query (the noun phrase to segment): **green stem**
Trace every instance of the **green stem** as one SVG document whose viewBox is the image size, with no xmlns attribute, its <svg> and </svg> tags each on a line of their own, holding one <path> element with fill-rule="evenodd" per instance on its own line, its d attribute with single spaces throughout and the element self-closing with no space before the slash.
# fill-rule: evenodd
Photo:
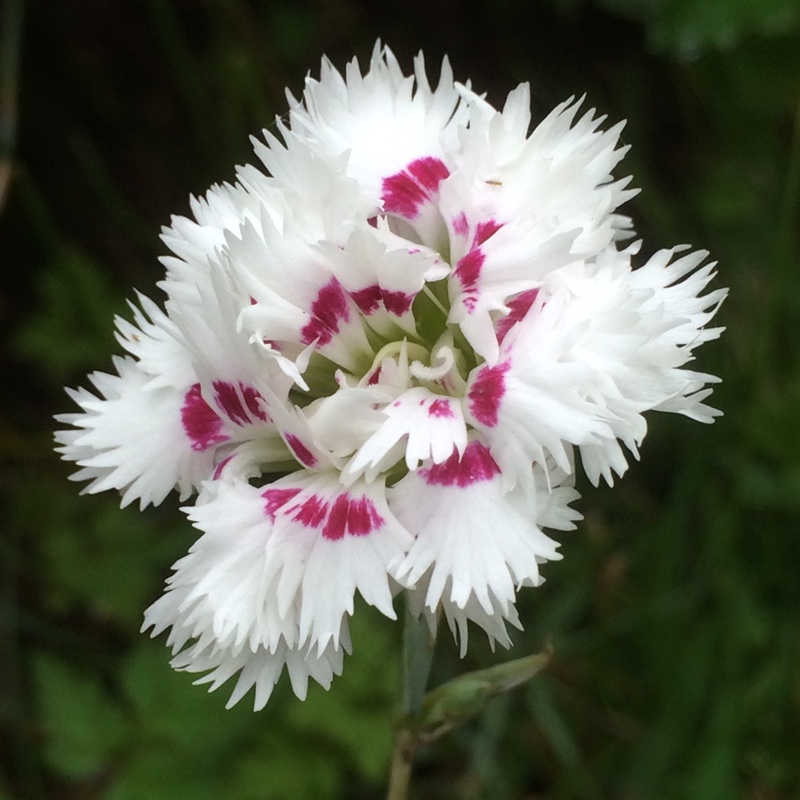
<svg viewBox="0 0 800 800">
<path fill-rule="evenodd" d="M 390 772 L 387 800 L 407 800 L 412 770 L 413 750 L 409 745 L 407 731 L 400 730 L 395 733 L 395 741 Z"/>
<path fill-rule="evenodd" d="M 403 713 L 415 716 L 419 714 L 425 694 L 432 661 L 435 644 L 435 638 L 431 634 L 427 623 L 421 614 L 416 620 L 406 607 L 403 637 Z"/>
<path fill-rule="evenodd" d="M 389 781 L 387 800 L 406 800 L 410 782 L 414 750 L 414 737 L 409 728 L 409 723 L 418 716 L 421 710 L 433 656 L 435 641 L 422 615 L 417 620 L 412 616 L 407 603 L 406 607 L 403 637 L 403 679 L 402 712 L 395 725 L 394 746 Z"/>
</svg>

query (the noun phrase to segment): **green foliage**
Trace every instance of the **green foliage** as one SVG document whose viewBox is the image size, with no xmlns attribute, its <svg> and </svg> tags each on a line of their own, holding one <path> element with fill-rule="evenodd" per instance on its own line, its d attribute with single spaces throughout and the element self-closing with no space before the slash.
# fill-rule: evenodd
<svg viewBox="0 0 800 800">
<path fill-rule="evenodd" d="M 794 0 L 706 0 L 699 2 L 692 0 L 603 0 L 603 5 L 612 10 L 641 21 L 645 26 L 649 43 L 656 49 L 669 51 L 684 59 L 692 59 L 709 50 L 729 50 L 741 43 L 743 39 L 754 34 L 767 35 L 782 34 L 800 25 L 800 9 Z"/>
<path fill-rule="evenodd" d="M 124 306 L 117 291 L 111 284 L 105 271 L 87 255 L 65 246 L 44 270 L 39 280 L 40 301 L 37 314 L 29 319 L 19 330 L 16 337 L 16 349 L 23 358 L 49 373 L 55 382 L 64 382 L 80 371 L 86 371 L 101 365 L 109 369 L 109 356 L 117 347 L 113 335 L 113 318 L 115 312 L 123 312 Z"/>
<path fill-rule="evenodd" d="M 220 776 L 209 770 L 201 769 L 203 765 L 181 753 L 176 753 L 166 748 L 153 748 L 140 753 L 123 767 L 107 793 L 103 794 L 104 800 L 138 800 L 145 797 L 155 797 L 174 798 L 178 800 L 214 800 L 225 795 L 225 786 Z"/>
<path fill-rule="evenodd" d="M 55 658 L 39 655 L 34 662 L 35 683 L 40 707 L 40 723 L 43 729 L 44 753 L 49 765 L 67 777 L 75 779 L 91 776 L 107 768 L 119 751 L 126 738 L 126 718 L 101 686 L 87 673 L 68 666 Z"/>
<path fill-rule="evenodd" d="M 351 627 L 355 653 L 347 660 L 343 676 L 337 679 L 329 693 L 316 686 L 311 687 L 309 700 L 303 704 L 292 702 L 287 710 L 287 720 L 308 741 L 318 736 L 326 737 L 338 746 L 337 763 L 352 765 L 354 771 L 379 784 L 386 771 L 391 749 L 391 731 L 386 721 L 391 717 L 400 685 L 398 626 L 387 627 L 382 616 L 361 604 L 353 618 Z"/>
<path fill-rule="evenodd" d="M 238 763 L 231 785 L 231 794 L 243 800 L 291 800 L 295 798 L 327 800 L 341 795 L 343 787 L 343 771 L 340 765 L 314 745 L 310 746 L 307 738 L 298 736 L 291 730 L 271 729 L 255 741 L 253 746 Z"/>
<path fill-rule="evenodd" d="M 162 516 L 144 516 L 131 509 L 122 513 L 113 498 L 81 499 L 77 504 L 68 493 L 47 493 L 45 487 L 33 485 L 20 502 L 18 513 L 28 527 L 42 531 L 40 542 L 41 569 L 45 585 L 42 601 L 51 612 L 63 615 L 82 607 L 98 617 L 110 618 L 134 631 L 141 623 L 142 612 L 158 588 L 158 578 L 179 554 L 181 545 L 188 546 L 191 536 L 186 529 L 172 535 L 166 526 L 175 522 Z M 154 532 L 154 525 L 161 527 L 162 531 Z"/>
<path fill-rule="evenodd" d="M 247 703 L 225 714 L 225 726 L 220 725 L 220 711 L 224 706 L 224 696 L 193 687 L 193 676 L 174 673 L 168 665 L 169 651 L 165 650 L 162 642 L 145 642 L 139 644 L 126 661 L 121 672 L 121 686 L 127 698 L 139 731 L 138 747 L 159 749 L 163 748 L 173 753 L 184 753 L 199 765 L 207 765 L 211 770 L 215 761 L 224 762 L 230 754 L 226 751 L 235 747 L 238 738 L 244 734 L 252 718 L 252 713 L 247 714 Z"/>
</svg>

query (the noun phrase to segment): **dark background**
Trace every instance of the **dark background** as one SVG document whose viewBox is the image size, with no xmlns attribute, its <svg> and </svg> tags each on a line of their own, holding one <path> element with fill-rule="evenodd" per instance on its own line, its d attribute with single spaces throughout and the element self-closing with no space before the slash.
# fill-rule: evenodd
<svg viewBox="0 0 800 800">
<path fill-rule="evenodd" d="M 108 369 L 115 346 L 112 321 L 136 288 L 158 299 L 160 226 L 188 210 L 188 197 L 234 176 L 234 165 L 252 160 L 248 138 L 285 111 L 284 86 L 298 94 L 324 52 L 341 68 L 355 54 L 365 65 L 377 36 L 392 47 L 407 70 L 416 51 L 424 49 L 433 81 L 446 52 L 460 81 L 468 78 L 498 106 L 519 81 L 531 80 L 536 119 L 569 95 L 584 95 L 613 122 L 628 119 L 622 139 L 634 147 L 618 171 L 644 190 L 627 208 L 649 252 L 683 242 L 710 250 L 731 293 L 719 316 L 726 335 L 699 351 L 698 368 L 724 377 L 713 398 L 726 415 L 709 428 L 682 418 L 652 417 L 641 459 L 613 489 L 580 485 L 585 522 L 563 538 L 564 561 L 549 565 L 545 587 L 521 593 L 520 612 L 526 627 L 510 656 L 536 652 L 551 634 L 557 656 L 546 674 L 427 751 L 418 760 L 412 792 L 414 798 L 768 800 L 800 797 L 800 345 L 800 4 L 794 0 L 496 0 L 492 2 L 324 0 L 315 2 L 42 0 L 23 3 L 4 0 L 0 33 L 1 155 L 12 174 L 0 211 L 0 326 L 3 336 L 0 407 L 0 499 L 2 510 L 0 604 L 0 797 L 68 800 L 381 798 L 391 745 L 391 716 L 398 687 L 399 627 L 360 608 L 352 621 L 355 651 L 330 693 L 314 689 L 302 704 L 282 682 L 265 711 L 253 715 L 246 700 L 226 713 L 226 689 L 211 696 L 168 667 L 168 650 L 138 634 L 143 609 L 158 596 L 169 566 L 193 541 L 174 501 L 142 514 L 112 497 L 82 497 L 51 450 L 52 414 L 72 410 L 61 386 L 83 384 L 87 371 Z M 439 644 L 433 682 L 511 657 L 488 652 L 478 634 L 464 663 L 447 636 Z"/>
</svg>

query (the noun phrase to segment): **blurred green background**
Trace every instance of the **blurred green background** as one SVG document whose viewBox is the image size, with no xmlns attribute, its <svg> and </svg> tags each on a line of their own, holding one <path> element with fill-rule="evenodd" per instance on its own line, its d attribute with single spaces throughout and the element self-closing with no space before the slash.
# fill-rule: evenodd
<svg viewBox="0 0 800 800">
<path fill-rule="evenodd" d="M 511 655 L 535 652 L 551 634 L 557 657 L 545 676 L 493 704 L 484 715 L 420 755 L 412 788 L 413 798 L 782 800 L 800 796 L 800 70 L 800 4 L 795 0 L 507 0 L 372 2 L 365 0 L 176 0 L 30 0 L 4 1 L 0 34 L 1 155 L 12 176 L 0 215 L 0 323 L 3 339 L 0 409 L 0 498 L 3 510 L 0 592 L 0 798 L 87 800 L 382 798 L 391 744 L 390 717 L 398 691 L 399 627 L 360 608 L 353 621 L 355 652 L 329 694 L 316 687 L 301 704 L 282 682 L 266 710 L 254 715 L 246 701 L 225 712 L 226 688 L 211 696 L 168 667 L 168 650 L 138 634 L 143 609 L 159 595 L 169 567 L 194 538 L 173 502 L 145 513 L 119 507 L 114 496 L 82 497 L 51 450 L 52 414 L 72 408 L 61 386 L 82 384 L 87 371 L 108 369 L 115 346 L 111 320 L 137 288 L 158 298 L 160 227 L 212 182 L 233 179 L 233 165 L 252 160 L 248 138 L 285 110 L 284 86 L 298 92 L 325 52 L 341 67 L 355 54 L 364 62 L 379 35 L 409 68 L 413 54 L 424 48 L 432 73 L 447 52 L 460 79 L 468 78 L 497 105 L 520 80 L 531 80 L 536 118 L 568 96 L 583 94 L 612 121 L 628 119 L 623 139 L 634 147 L 621 168 L 644 192 L 628 206 L 647 252 L 684 242 L 710 250 L 731 293 L 719 316 L 728 333 L 699 352 L 698 367 L 724 377 L 713 399 L 726 415 L 711 427 L 656 414 L 641 460 L 613 490 L 580 484 L 585 522 L 563 538 L 564 561 L 548 565 L 544 588 L 522 592 L 519 608 L 526 627 Z M 478 634 L 464 663 L 447 636 L 439 643 L 432 682 L 511 657 L 489 652 Z"/>
</svg>

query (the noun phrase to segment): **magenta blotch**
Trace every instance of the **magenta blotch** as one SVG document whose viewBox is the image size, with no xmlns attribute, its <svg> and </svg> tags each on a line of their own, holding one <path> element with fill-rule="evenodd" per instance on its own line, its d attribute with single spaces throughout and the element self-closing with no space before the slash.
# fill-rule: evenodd
<svg viewBox="0 0 800 800">
<path fill-rule="evenodd" d="M 328 505 L 319 495 L 311 495 L 300 505 L 290 510 L 295 511 L 292 518 L 306 527 L 316 528 L 319 527 L 328 515 Z"/>
<path fill-rule="evenodd" d="M 323 537 L 330 540 L 339 540 L 347 534 L 355 536 L 364 536 L 379 528 L 384 522 L 371 500 L 366 497 L 352 498 L 345 493 L 336 498 L 327 521 L 322 531 Z"/>
<path fill-rule="evenodd" d="M 305 466 L 311 468 L 316 467 L 318 460 L 314 455 L 296 435 L 292 434 L 286 434 L 286 442 L 299 462 Z"/>
<path fill-rule="evenodd" d="M 505 382 L 505 377 L 510 367 L 510 361 L 505 361 L 491 367 L 483 367 L 478 373 L 468 392 L 468 397 L 470 412 L 477 421 L 488 427 L 494 427 L 498 421 L 499 405 L 506 391 Z"/>
<path fill-rule="evenodd" d="M 472 249 L 458 261 L 453 274 L 460 282 L 465 296 L 462 299 L 462 303 L 470 313 L 475 309 L 479 292 L 478 284 L 485 261 L 486 256 L 480 247 L 503 226 L 503 224 L 491 219 L 484 222 L 479 223 L 474 234 Z"/>
<path fill-rule="evenodd" d="M 450 175 L 449 170 L 440 159 L 433 157 L 424 157 L 411 162 L 405 169 L 389 177 L 383 179 L 382 188 L 382 196 L 385 212 L 395 213 L 412 220 L 418 216 L 420 206 L 427 202 L 438 189 L 439 183 Z"/>
<path fill-rule="evenodd" d="M 361 312 L 367 315 L 374 313 L 380 306 L 382 298 L 381 287 L 377 284 L 373 284 L 360 290 L 349 292 L 352 298 Z"/>
<path fill-rule="evenodd" d="M 262 495 L 266 502 L 264 508 L 265 512 L 270 519 L 274 521 L 276 512 L 284 506 L 300 492 L 300 488 L 270 488 L 263 492 Z"/>
<path fill-rule="evenodd" d="M 505 317 L 500 319 L 496 326 L 496 331 L 498 342 L 502 342 L 509 331 L 516 323 L 523 319 L 537 298 L 538 293 L 538 289 L 532 289 L 527 291 L 523 292 L 507 303 L 509 310 L 509 314 Z"/>
<path fill-rule="evenodd" d="M 473 242 L 473 247 L 477 247 L 481 245 L 494 235 L 503 225 L 503 224 L 493 219 L 490 219 L 486 221 L 479 223 L 476 229 Z"/>
<path fill-rule="evenodd" d="M 454 418 L 455 414 L 452 409 L 450 402 L 442 397 L 433 401 L 428 409 L 429 416 L 443 418 Z"/>
<path fill-rule="evenodd" d="M 481 271 L 486 257 L 479 248 L 475 248 L 462 257 L 457 264 L 453 274 L 459 281 L 466 296 L 461 300 L 469 312 L 473 311 L 477 303 L 477 286 Z"/>
<path fill-rule="evenodd" d="M 370 315 L 379 309 L 381 305 L 391 314 L 402 317 L 411 307 L 415 296 L 398 291 L 384 289 L 378 284 L 372 284 L 366 288 L 349 293 L 361 312 L 366 315 Z"/>
<path fill-rule="evenodd" d="M 215 468 L 213 475 L 213 480 L 219 480 L 225 467 L 235 456 L 232 454 L 223 459 Z"/>
<path fill-rule="evenodd" d="M 454 486 L 462 488 L 481 482 L 489 481 L 500 474 L 500 469 L 492 457 L 487 447 L 479 441 L 471 441 L 460 458 L 457 450 L 443 463 L 418 471 L 419 476 L 429 485 Z"/>
<path fill-rule="evenodd" d="M 341 322 L 349 322 L 350 316 L 347 300 L 344 291 L 336 278 L 332 278 L 326 285 L 321 288 L 317 297 L 312 303 L 310 311 L 311 319 L 301 330 L 302 343 L 309 344 L 317 340 L 319 345 L 327 345 L 332 339 L 334 334 L 338 333 Z"/>
<path fill-rule="evenodd" d="M 397 316 L 401 316 L 407 313 L 411 307 L 415 296 L 398 291 L 383 290 L 382 294 L 384 306 L 389 313 Z"/>
<path fill-rule="evenodd" d="M 462 212 L 452 220 L 453 231 L 456 235 L 465 236 L 468 231 L 468 221 L 465 213 Z"/>
<path fill-rule="evenodd" d="M 212 385 L 215 391 L 215 400 L 230 421 L 238 425 L 250 424 L 256 420 L 269 421 L 269 417 L 261 406 L 262 396 L 252 387 L 239 383 L 238 388 L 232 383 L 225 381 L 214 381 Z"/>
<path fill-rule="evenodd" d="M 264 511 L 273 522 L 278 512 L 290 514 L 292 519 L 307 528 L 321 529 L 322 538 L 334 541 L 342 539 L 345 535 L 364 536 L 380 528 L 384 523 L 373 502 L 365 496 L 355 498 L 345 493 L 339 494 L 331 504 L 320 495 L 314 494 L 282 511 L 300 492 L 300 488 L 268 488 L 262 495 L 265 501 Z"/>
<path fill-rule="evenodd" d="M 215 411 L 203 398 L 200 383 L 195 383 L 186 393 L 181 410 L 181 419 L 185 433 L 192 443 L 192 449 L 201 452 L 213 446 L 229 440 L 227 436 L 222 433 L 223 421 Z"/>
</svg>

